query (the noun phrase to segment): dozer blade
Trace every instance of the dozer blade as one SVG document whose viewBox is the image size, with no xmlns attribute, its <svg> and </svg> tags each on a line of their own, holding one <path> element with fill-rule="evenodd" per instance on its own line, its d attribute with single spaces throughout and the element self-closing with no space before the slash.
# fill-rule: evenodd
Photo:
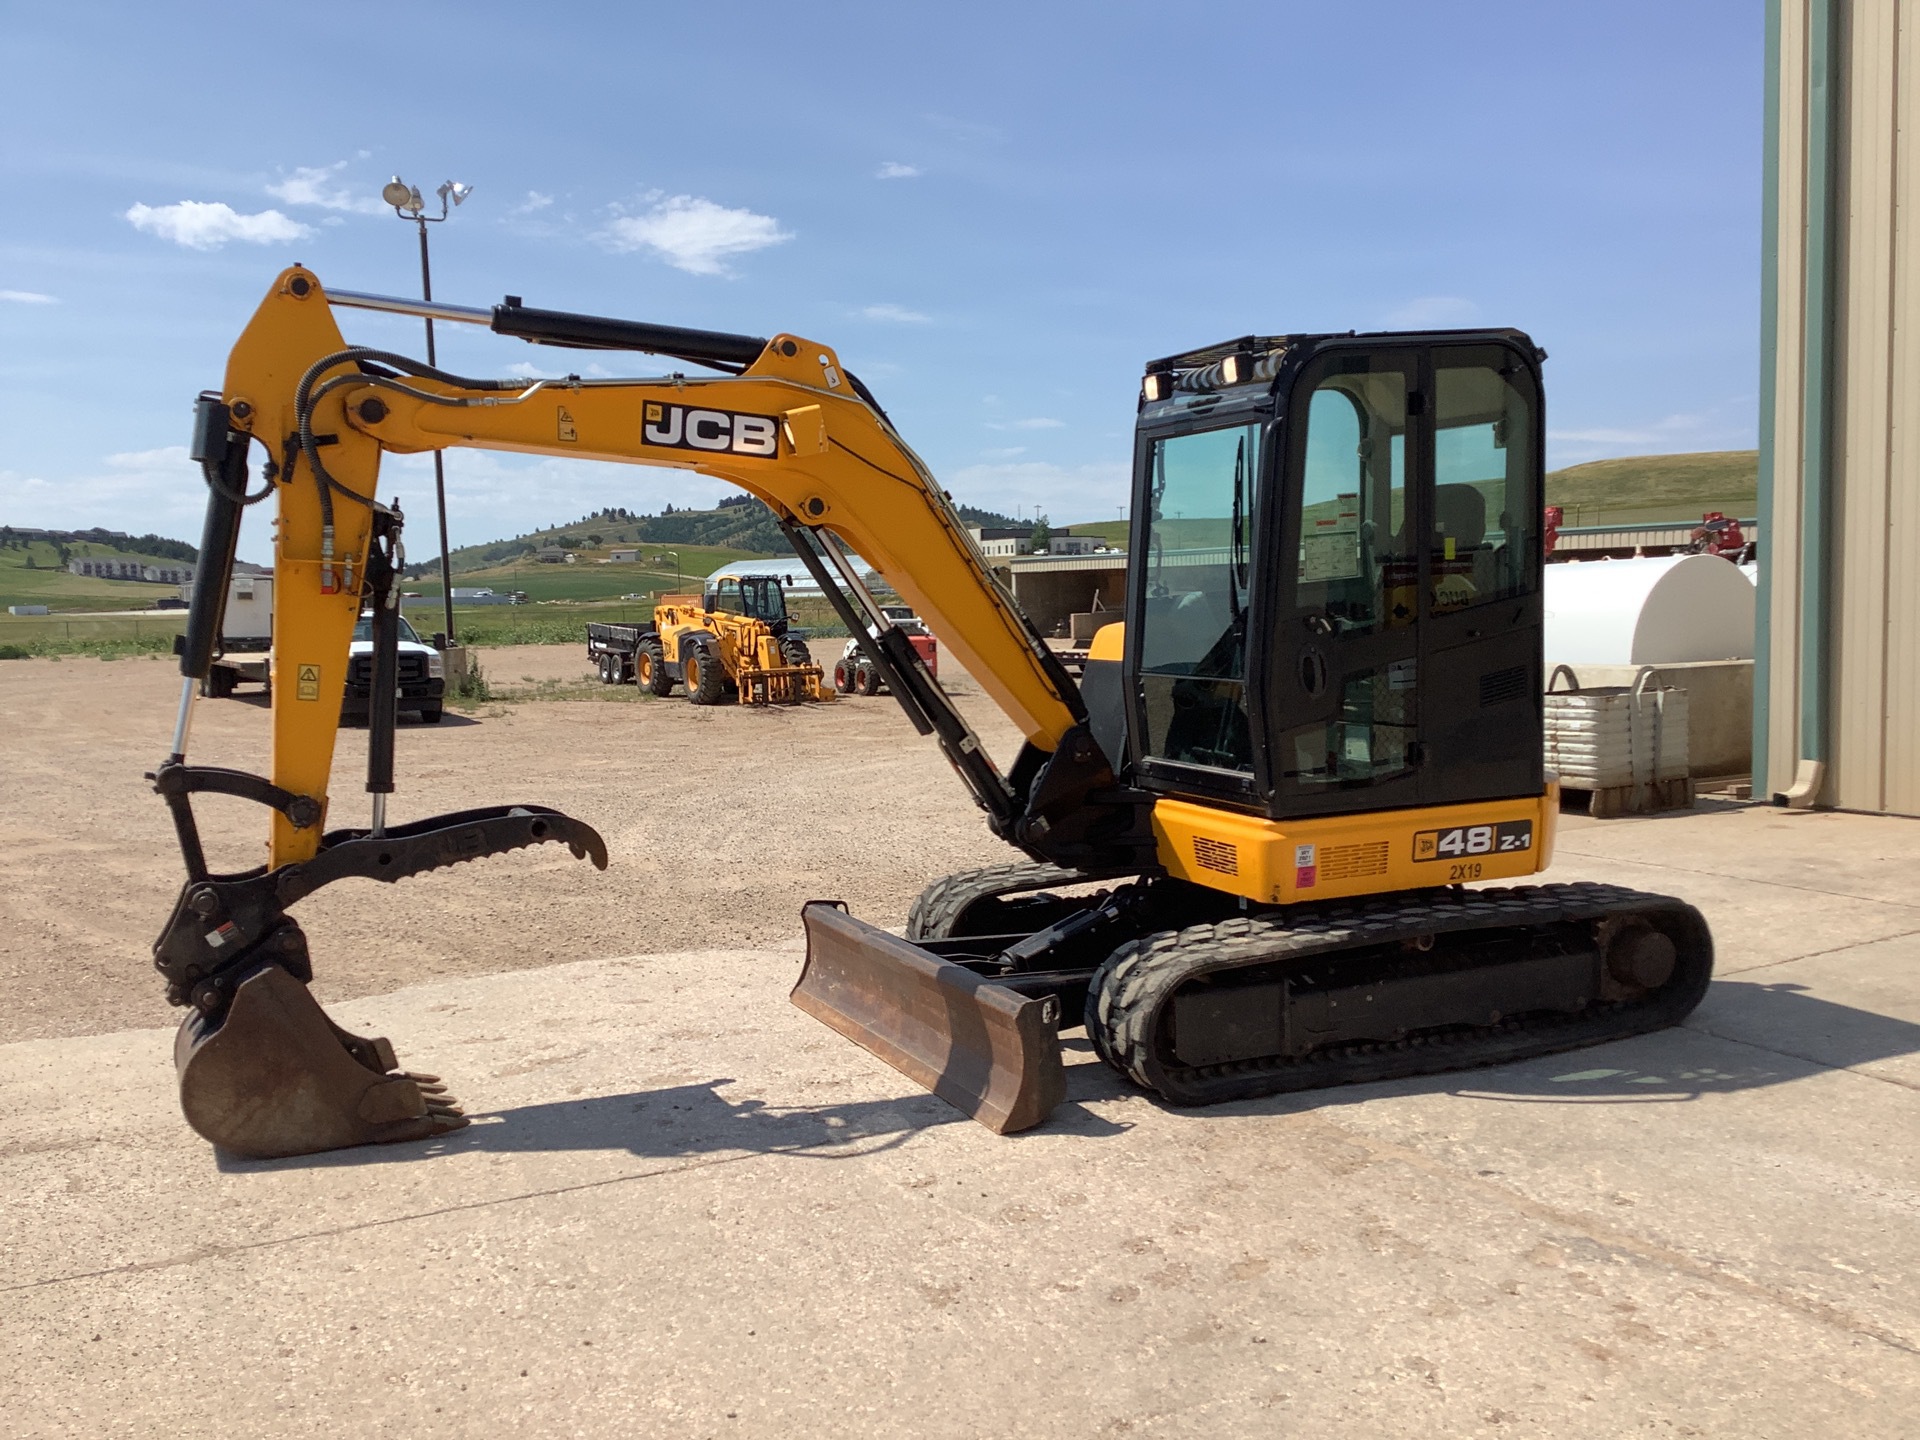
<svg viewBox="0 0 1920 1440">
<path fill-rule="evenodd" d="M 808 945 L 805 966 L 791 996 L 794 1003 L 998 1134 L 1036 1127 L 1065 1097 L 1065 1079 L 1056 1032 L 1059 1011 L 1056 997 L 1031 999 L 855 918 L 835 903 L 811 902 L 802 909 Z"/>
<path fill-rule="evenodd" d="M 305 985 L 270 961 L 239 983 L 224 1017 L 216 1022 L 192 1011 L 177 1032 L 175 1050 L 183 1113 L 194 1130 L 217 1147 L 246 1158 L 277 1158 L 374 1143 L 422 1139 L 464 1127 L 470 1123 L 433 1077 L 399 1072 L 388 1041 L 355 1036 L 333 1025 Z"/>
</svg>

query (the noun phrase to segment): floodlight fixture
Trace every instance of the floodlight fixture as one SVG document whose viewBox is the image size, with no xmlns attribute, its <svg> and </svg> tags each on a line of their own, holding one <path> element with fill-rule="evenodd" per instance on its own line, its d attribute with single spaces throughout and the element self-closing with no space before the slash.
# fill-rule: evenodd
<svg viewBox="0 0 1920 1440">
<path fill-rule="evenodd" d="M 436 190 L 441 206 L 438 217 L 425 213 L 425 204 L 420 191 L 395 175 L 382 190 L 382 200 L 393 208 L 398 218 L 415 222 L 418 228 L 423 300 L 432 301 L 428 224 L 445 221 L 449 214 L 449 202 L 458 207 L 472 192 L 473 186 L 447 179 Z M 443 453 L 437 448 L 433 452 L 436 500 L 438 514 L 445 634 L 450 645 L 455 641 L 448 531 L 446 511 Z M 425 324 L 428 366 L 436 363 L 433 321 L 429 314 Z"/>
</svg>

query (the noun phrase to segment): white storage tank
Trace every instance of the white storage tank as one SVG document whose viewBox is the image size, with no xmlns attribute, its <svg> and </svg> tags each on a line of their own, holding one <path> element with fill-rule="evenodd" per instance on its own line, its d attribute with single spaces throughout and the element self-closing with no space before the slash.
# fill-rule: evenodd
<svg viewBox="0 0 1920 1440">
<path fill-rule="evenodd" d="M 1686 555 L 1552 564 L 1545 566 L 1544 649 L 1549 674 L 1554 665 L 1652 665 L 1753 658 L 1755 627 L 1755 588 L 1738 566 L 1716 555 Z"/>
</svg>

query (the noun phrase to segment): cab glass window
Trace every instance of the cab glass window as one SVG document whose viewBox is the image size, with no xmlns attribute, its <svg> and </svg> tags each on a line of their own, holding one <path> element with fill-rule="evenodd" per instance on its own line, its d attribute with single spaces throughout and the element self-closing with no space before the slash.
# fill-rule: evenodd
<svg viewBox="0 0 1920 1440">
<path fill-rule="evenodd" d="M 1530 587 L 1531 559 L 1539 549 L 1539 509 L 1531 378 L 1503 350 L 1439 351 L 1435 359 L 1434 454 L 1434 522 L 1430 545 L 1430 614 L 1445 614 L 1523 593 Z"/>
<path fill-rule="evenodd" d="M 1244 693 L 1253 501 L 1259 468 L 1260 424 L 1243 424 L 1155 440 L 1148 456 L 1150 519 L 1140 646 L 1142 687 L 1147 715 L 1146 755 L 1243 773 L 1252 771 L 1252 746 Z"/>
<path fill-rule="evenodd" d="M 1374 631 L 1412 623 L 1418 552 L 1407 531 L 1406 478 L 1407 378 L 1396 360 L 1343 356 L 1338 371 L 1321 379 L 1310 394 L 1298 523 L 1299 544 L 1295 607 L 1335 632 Z"/>
<path fill-rule="evenodd" d="M 787 618 L 783 592 L 779 581 L 775 577 L 743 581 L 745 608 L 745 614 L 770 623 L 778 622 Z"/>
<path fill-rule="evenodd" d="M 721 580 L 715 587 L 708 608 L 713 611 L 736 614 L 745 613 L 741 582 L 734 578 Z"/>
</svg>

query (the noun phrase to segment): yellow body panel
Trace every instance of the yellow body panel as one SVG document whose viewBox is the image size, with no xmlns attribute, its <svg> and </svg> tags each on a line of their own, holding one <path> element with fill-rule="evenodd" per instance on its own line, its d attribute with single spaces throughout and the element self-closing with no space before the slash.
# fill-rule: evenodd
<svg viewBox="0 0 1920 1440">
<path fill-rule="evenodd" d="M 1522 878 L 1544 871 L 1551 861 L 1560 787 L 1551 780 L 1545 794 L 1535 798 L 1276 821 L 1174 799 L 1158 799 L 1152 814 L 1160 861 L 1170 875 L 1258 902 L 1281 904 L 1387 893 L 1448 884 Z M 1502 851 L 1499 844 L 1516 839 L 1522 821 L 1531 826 L 1526 846 Z M 1489 842 L 1486 850 L 1473 849 L 1483 838 Z"/>
<path fill-rule="evenodd" d="M 1123 623 L 1114 623 L 1102 627 L 1095 632 L 1088 653 L 1088 660 L 1120 662 L 1124 657 L 1124 641 L 1125 627 Z"/>
</svg>

